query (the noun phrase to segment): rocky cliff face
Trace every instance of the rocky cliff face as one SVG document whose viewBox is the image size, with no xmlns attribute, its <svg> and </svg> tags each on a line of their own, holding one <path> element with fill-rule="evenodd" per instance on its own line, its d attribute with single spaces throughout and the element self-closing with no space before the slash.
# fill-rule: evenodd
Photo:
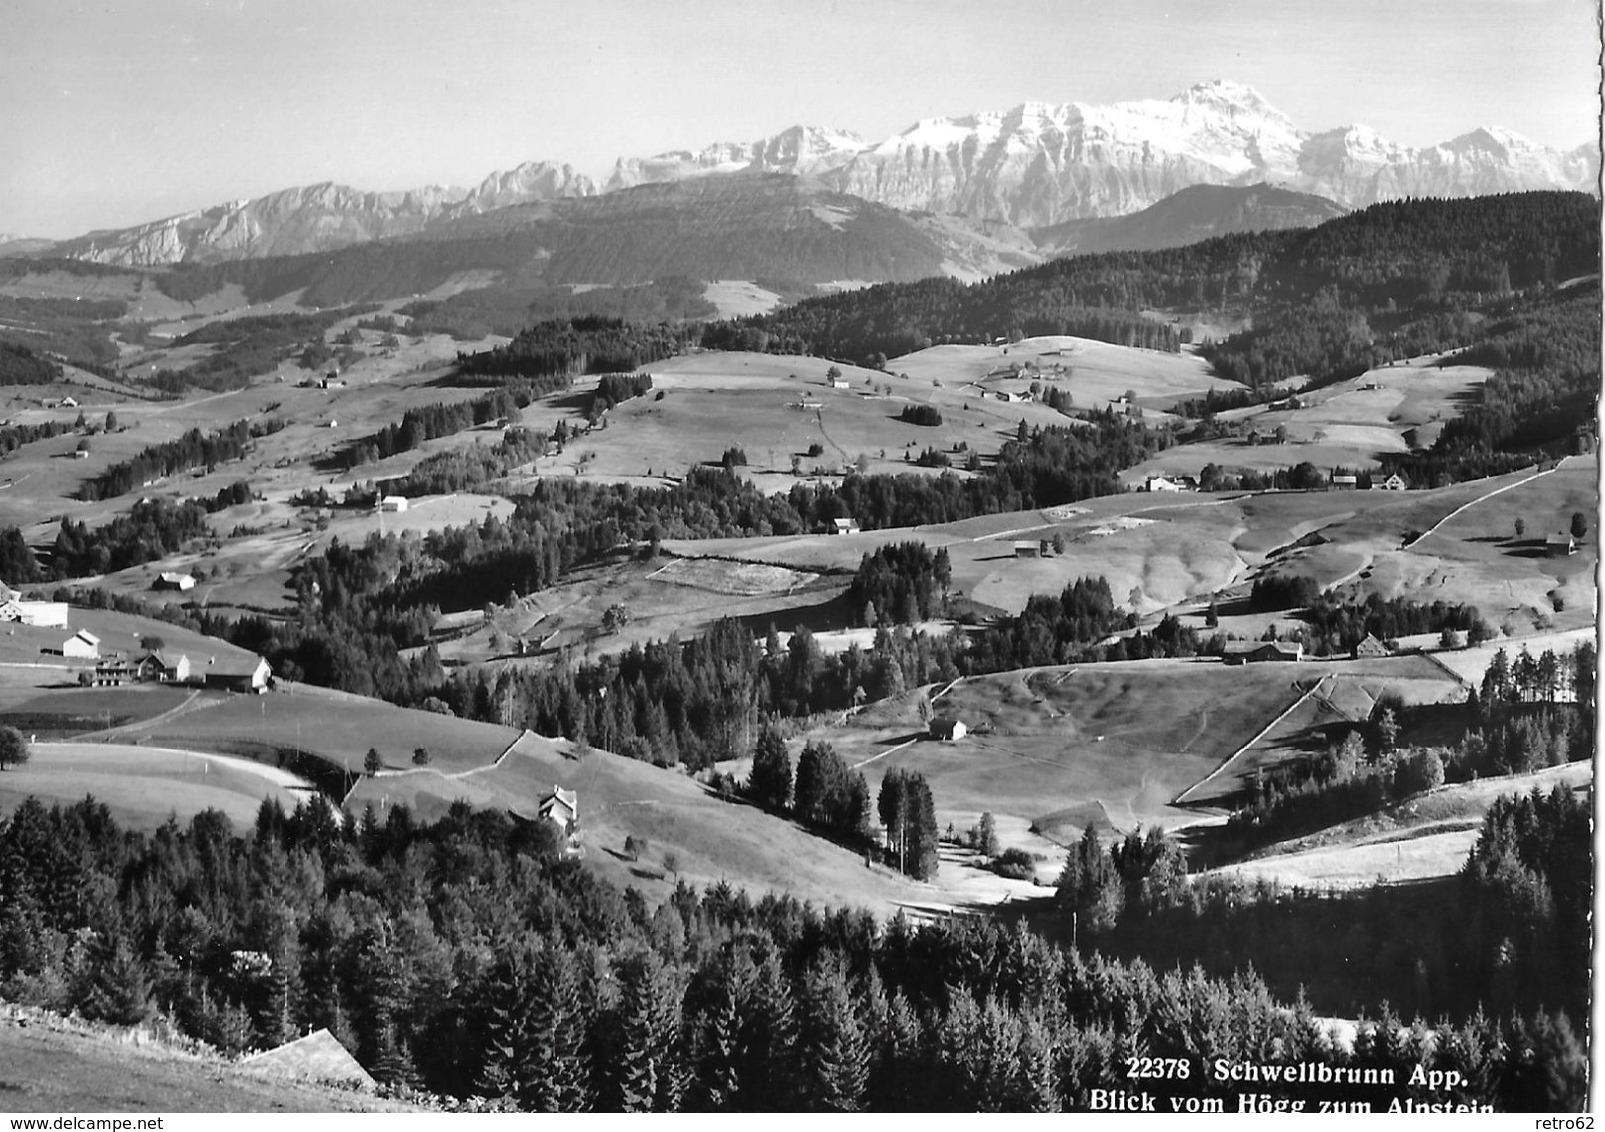
<svg viewBox="0 0 1605 1132">
<path fill-rule="evenodd" d="M 125 229 L 96 232 L 57 244 L 51 253 L 122 266 L 145 267 L 182 262 L 202 263 L 326 251 L 373 240 L 417 233 L 439 220 L 532 201 L 594 194 L 596 185 L 567 166 L 543 162 L 524 164 L 511 171 L 494 174 L 473 190 L 436 187 L 397 192 L 365 192 L 332 183 L 298 187 Z"/>
<path fill-rule="evenodd" d="M 1363 126 L 1312 133 L 1301 129 L 1247 85 L 1216 81 L 1199 84 L 1168 100 L 1144 100 L 1110 105 L 1025 103 L 1010 110 L 921 121 L 902 133 L 871 146 L 846 133 L 796 127 L 771 139 L 618 162 L 606 188 L 710 174 L 767 171 L 814 176 L 833 189 L 904 210 L 949 213 L 1030 228 L 1136 213 L 1190 186 L 1270 184 L 1327 197 L 1350 209 L 1407 195 L 1461 196 L 1542 188 L 1595 189 L 1600 161 L 1591 146 L 1564 153 L 1535 145 L 1505 130 L 1483 129 L 1420 151 L 1390 142 Z"/>
<path fill-rule="evenodd" d="M 604 185 L 606 191 L 712 174 L 779 172 L 807 176 L 836 169 L 867 147 L 864 140 L 852 132 L 814 127 L 795 126 L 771 137 L 745 143 L 717 143 L 700 151 L 671 151 L 644 158 L 619 158 Z"/>
<path fill-rule="evenodd" d="M 1595 189 L 1599 156 L 1586 147 L 1566 154 L 1538 146 L 1507 131 L 1486 128 L 1424 150 L 1400 146 L 1361 126 L 1310 134 L 1301 130 L 1248 86 L 1215 81 L 1198 85 L 1167 101 L 1141 101 L 1106 106 L 1025 104 L 1006 112 L 929 120 L 859 153 L 823 178 L 835 188 L 902 209 L 949 211 L 1031 227 L 1137 212 L 1193 184 L 1245 185 L 1263 182 L 1323 196 L 1351 209 L 1407 195 L 1462 196 L 1542 188 Z"/>
</svg>

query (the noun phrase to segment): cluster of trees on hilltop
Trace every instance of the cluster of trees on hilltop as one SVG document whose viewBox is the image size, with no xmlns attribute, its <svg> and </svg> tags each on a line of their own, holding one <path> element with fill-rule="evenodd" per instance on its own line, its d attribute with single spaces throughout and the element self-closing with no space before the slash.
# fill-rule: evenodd
<svg viewBox="0 0 1605 1132">
<path fill-rule="evenodd" d="M 136 502 L 129 512 L 92 531 L 83 523 L 63 518 L 50 552 L 51 573 L 59 579 L 111 572 L 151 561 L 179 551 L 188 541 L 211 533 L 205 520 L 209 510 L 203 502 L 194 500 L 176 502 L 163 497 Z"/>
<path fill-rule="evenodd" d="M 680 353 L 694 338 L 694 330 L 664 323 L 649 325 L 628 323 L 621 319 L 598 316 L 545 320 L 520 331 L 509 344 L 481 352 L 457 355 L 458 373 L 472 377 L 530 378 L 632 370 Z"/>
<path fill-rule="evenodd" d="M 970 916 L 920 926 L 771 895 L 756 901 L 722 883 L 700 892 L 683 882 L 656 908 L 633 889 L 622 892 L 560 855 L 542 826 L 458 805 L 436 824 L 417 823 L 403 805 L 338 821 L 321 805 L 286 812 L 265 802 L 248 837 L 215 810 L 146 834 L 122 830 L 100 802 L 47 808 L 29 799 L 0 828 L 0 991 L 9 1000 L 122 1024 L 167 1017 L 183 1032 L 230 1052 L 267 1047 L 325 1026 L 387 1087 L 420 1087 L 487 1107 L 540 1110 L 1048 1110 L 1089 1108 L 1091 1088 L 1127 1089 L 1128 1058 L 1141 1055 L 1391 1068 L 1397 1084 L 1380 1090 L 1297 1085 L 1261 1087 L 1280 1097 L 1477 1102 L 1530 1112 L 1580 1105 L 1587 1063 L 1565 1023 L 1545 1013 L 1502 1022 L 1441 1020 L 1435 1038 L 1362 1017 L 1351 1054 L 1324 1042 L 1310 1003 L 1277 1001 L 1254 975 L 1214 979 L 1058 949 L 1024 928 Z M 1238 1087 L 1195 1075 L 1186 1082 L 1155 1083 L 1156 1096 L 1227 1096 Z M 1416 1065 L 1461 1072 L 1462 1085 L 1440 1093 L 1407 1083 Z"/>
<path fill-rule="evenodd" d="M 855 625 L 908 624 L 942 615 L 951 578 L 949 557 L 944 547 L 933 554 L 923 542 L 904 542 L 884 546 L 864 555 L 845 597 L 849 615 Z"/>
<path fill-rule="evenodd" d="M 0 427 L 0 455 L 11 453 L 21 446 L 41 440 L 78 431 L 80 427 L 77 423 L 58 420 L 52 420 L 34 424 L 10 424 Z"/>
<path fill-rule="evenodd" d="M 1074 662 L 1083 658 L 1085 648 L 1133 622 L 1117 607 L 1106 579 L 1101 577 L 1081 578 L 1071 583 L 1059 596 L 1032 594 L 1020 615 L 998 621 L 990 631 L 975 637 L 966 664 L 971 673 L 1007 670 L 1020 667 Z"/>
<path fill-rule="evenodd" d="M 339 462 L 348 469 L 408 451 L 427 441 L 514 416 L 539 396 L 568 387 L 570 380 L 566 374 L 502 387 L 490 393 L 470 400 L 451 403 L 436 402 L 406 410 L 400 421 L 384 426 L 374 433 L 354 440 L 340 453 Z"/>
<path fill-rule="evenodd" d="M 1368 634 L 1384 641 L 1404 636 L 1429 633 L 1466 632 L 1468 644 L 1477 644 L 1492 637 L 1493 630 L 1470 603 L 1422 602 L 1409 598 L 1385 598 L 1375 592 L 1363 599 L 1343 599 L 1330 593 L 1320 593 L 1306 604 L 1302 615 L 1314 636 L 1309 646 L 1320 655 L 1333 655 L 1351 650 Z"/>
<path fill-rule="evenodd" d="M 493 445 L 478 445 L 437 453 L 422 460 L 403 476 L 385 481 L 384 490 L 410 496 L 480 490 L 517 468 L 531 463 L 546 452 L 547 434 L 515 425 L 504 430 L 499 440 Z"/>
<path fill-rule="evenodd" d="M 130 492 L 155 479 L 195 469 L 213 470 L 217 465 L 242 458 L 253 440 L 270 435 L 282 429 L 285 423 L 282 419 L 273 418 L 258 423 L 242 419 L 214 433 L 206 434 L 198 428 L 190 430 L 177 439 L 145 448 L 130 459 L 113 465 L 99 476 L 82 484 L 79 490 L 80 498 L 89 501 L 107 499 Z"/>
<path fill-rule="evenodd" d="M 600 376 L 588 415 L 593 419 L 622 401 L 643 395 L 652 388 L 652 378 L 650 374 L 612 373 Z"/>
</svg>

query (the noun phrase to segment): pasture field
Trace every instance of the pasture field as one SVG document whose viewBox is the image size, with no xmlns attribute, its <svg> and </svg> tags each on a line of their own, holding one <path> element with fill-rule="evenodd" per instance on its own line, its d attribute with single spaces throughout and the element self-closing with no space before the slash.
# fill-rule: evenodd
<svg viewBox="0 0 1605 1132">
<path fill-rule="evenodd" d="M 1301 694 L 1296 682 L 1306 675 L 1298 665 L 1257 665 L 1229 668 L 1212 661 L 1157 660 L 1019 670 L 962 680 L 931 702 L 931 713 L 964 720 L 971 734 L 954 743 L 929 740 L 917 712 L 888 712 L 879 704 L 839 725 L 820 728 L 802 738 L 826 740 L 870 781 L 872 795 L 891 768 L 902 767 L 925 774 L 936 800 L 939 826 L 974 826 L 982 812 L 993 812 L 1004 840 L 1049 857 L 1040 874 L 1046 880 L 1057 874 L 1062 848 L 1089 826 L 1125 830 L 1155 824 L 1173 826 L 1196 820 L 1196 815 L 1171 805 L 1172 798 L 1206 775 Z"/>
<path fill-rule="evenodd" d="M 1409 655 L 1349 661 L 1314 662 L 1270 667 L 1298 669 L 1303 695 L 1282 715 L 1207 778 L 1191 786 L 1177 799 L 1191 806 L 1219 805 L 1241 790 L 1255 772 L 1321 753 L 1348 725 L 1366 722 L 1377 700 L 1387 692 L 1400 696 L 1407 705 L 1464 701 L 1464 687 L 1424 657 Z"/>
<path fill-rule="evenodd" d="M 192 751 L 121 744 L 37 742 L 29 763 L 0 772 L 0 809 L 7 814 L 30 795 L 47 804 L 71 804 L 90 796 L 106 805 L 120 826 L 151 831 L 176 814 L 181 824 L 204 809 L 216 809 L 226 814 L 240 831 L 253 825 L 261 801 L 274 797 L 289 811 L 301 800 L 321 804 L 321 797 L 310 783 L 284 770 L 245 759 Z"/>
<path fill-rule="evenodd" d="M 1436 788 L 1396 803 L 1377 813 L 1280 845 L 1254 858 L 1206 872 L 1205 876 L 1226 876 L 1252 881 L 1263 877 L 1293 888 L 1345 888 L 1414 882 L 1457 874 L 1476 842 L 1484 815 L 1495 798 L 1564 786 L 1581 792 L 1590 788 L 1593 779 L 1591 763 L 1577 762 L 1522 775 L 1502 776 Z"/>
<path fill-rule="evenodd" d="M 454 799 L 501 807 L 532 817 L 540 798 L 556 784 L 578 792 L 580 840 L 588 867 L 620 885 L 635 885 L 651 899 L 666 898 L 680 878 L 703 887 L 725 878 L 746 888 L 755 898 L 766 891 L 789 892 L 807 900 L 875 907 L 884 911 L 933 899 L 934 889 L 865 865 L 862 855 L 814 836 L 791 822 L 751 807 L 717 799 L 685 775 L 596 750 L 574 760 L 570 743 L 526 735 L 498 765 L 457 776 L 412 771 L 364 779 L 348 799 L 348 808 L 357 813 L 372 802 L 382 818 L 385 808 L 403 801 L 422 817 L 437 818 Z M 647 844 L 634 861 L 623 850 L 627 836 Z"/>
<path fill-rule="evenodd" d="M 751 281 L 743 280 L 717 280 L 707 283 L 702 297 L 717 308 L 718 318 L 731 318 L 765 314 L 784 304 L 785 300 L 782 296 Z"/>
<path fill-rule="evenodd" d="M 132 727 L 176 709 L 190 700 L 195 693 L 194 689 L 169 685 L 147 684 L 97 688 L 79 688 L 75 683 L 47 688 L 16 686 L 0 689 L 0 723 L 8 723 L 25 732 L 85 732 Z"/>
<path fill-rule="evenodd" d="M 1569 560 L 1548 560 L 1530 553 L 1503 553 L 1489 538 L 1458 540 L 1466 567 L 1449 567 L 1445 556 L 1429 555 L 1440 535 L 1401 550 L 1409 533 L 1424 531 L 1469 502 L 1473 505 L 1444 525 L 1445 536 L 1480 511 L 1485 496 L 1508 507 L 1539 506 L 1568 514 L 1586 499 L 1592 472 L 1579 457 L 1530 483 L 1531 472 L 1423 492 L 1321 492 L 1124 494 L 1043 510 L 991 515 L 940 525 L 870 531 L 845 536 L 813 535 L 721 540 L 666 540 L 665 547 L 677 555 L 729 556 L 811 570 L 852 571 L 864 554 L 889 543 L 916 540 L 949 552 L 955 591 L 1013 613 L 1023 608 L 1031 593 L 1056 592 L 1078 577 L 1103 575 L 1118 601 L 1144 614 L 1242 587 L 1254 571 L 1274 562 L 1277 571 L 1310 574 L 1325 587 L 1344 585 L 1361 595 L 1411 596 L 1400 579 L 1400 562 L 1418 570 L 1418 590 L 1452 601 L 1477 603 L 1497 626 L 1514 608 L 1553 609 L 1549 593 L 1559 587 L 1563 603 L 1577 619 L 1591 616 L 1590 545 Z M 1057 534 L 1065 540 L 1064 552 L 1043 557 L 1015 558 L 1014 540 L 1051 541 Z M 1506 594 L 1529 598 L 1515 607 L 1502 599 Z M 1564 487 L 1558 498 L 1549 494 L 1552 483 Z"/>
<path fill-rule="evenodd" d="M 1287 443 L 1249 445 L 1245 439 L 1221 439 L 1179 446 L 1120 473 L 1124 483 L 1140 484 L 1146 476 L 1163 473 L 1195 475 L 1210 462 L 1227 469 L 1275 470 L 1308 461 L 1324 472 L 1337 465 L 1353 468 L 1373 468 L 1381 456 L 1431 447 L 1445 422 L 1459 416 L 1464 405 L 1475 399 L 1491 372 L 1485 367 L 1439 364 L 1435 356 L 1377 369 L 1318 390 L 1298 394 L 1299 408 L 1291 409 L 1260 405 L 1218 413 L 1219 420 L 1249 425 L 1268 441 L 1278 428 L 1286 429 Z"/>
<path fill-rule="evenodd" d="M 330 697 L 307 689 L 293 693 L 277 692 L 259 696 L 234 695 L 209 702 L 206 706 L 166 719 L 147 729 L 144 741 L 207 750 L 261 751 L 276 748 L 300 749 L 353 772 L 360 772 L 369 747 L 378 749 L 387 768 L 411 767 L 414 748 L 424 746 L 431 752 L 431 765 L 444 772 L 466 771 L 491 763 L 520 736 L 517 730 L 354 697 Z"/>
<path fill-rule="evenodd" d="M 1203 395 L 1208 390 L 1236 387 L 1210 373 L 1208 363 L 1192 352 L 1175 353 L 1124 347 L 1073 336 L 1041 336 L 1002 346 L 937 345 L 892 360 L 887 367 L 919 381 L 941 381 L 945 387 L 982 383 L 988 389 L 1026 390 L 1034 379 L 1070 393 L 1076 408 L 1101 408 L 1124 397 L 1128 391 L 1135 394 L 1137 405 L 1162 409 L 1179 398 Z M 1018 377 L 1003 378 L 1002 374 L 1020 362 L 1032 364 Z M 1069 376 L 1056 376 L 1067 369 Z"/>
<path fill-rule="evenodd" d="M 726 617 L 744 620 L 761 636 L 771 623 L 782 629 L 801 623 L 820 630 L 845 626 L 846 611 L 835 599 L 845 590 L 847 579 L 763 564 L 700 558 L 661 558 L 652 561 L 628 560 L 580 568 L 567 575 L 562 583 L 521 599 L 517 605 L 500 609 L 494 619 L 471 633 L 437 645 L 442 658 L 450 663 L 527 662 L 514 656 L 516 640 L 521 637 L 534 649 L 527 663 L 546 663 L 554 652 L 564 651 L 576 659 L 611 653 L 678 634 L 683 640 L 701 634 Z M 605 613 L 616 605 L 628 612 L 628 622 L 610 632 L 601 627 Z"/>
<path fill-rule="evenodd" d="M 1491 624 L 1510 636 L 1593 624 L 1595 600 L 1593 578 L 1598 560 L 1597 536 L 1592 531 L 1571 557 L 1546 558 L 1541 539 L 1552 529 L 1564 529 L 1575 510 L 1594 517 L 1598 509 L 1596 457 L 1567 457 L 1554 471 L 1520 473 L 1429 492 L 1398 493 L 1398 504 L 1373 511 L 1322 531 L 1333 550 L 1366 556 L 1364 565 L 1348 577 L 1321 577 L 1326 584 L 1353 582 L 1356 592 L 1474 604 Z M 1329 575 L 1338 569 L 1327 546 L 1290 554 L 1287 568 Z M 1518 517 L 1530 528 L 1522 541 L 1515 538 L 1514 525 Z M 1427 532 L 1422 538 L 1401 546 L 1411 532 Z"/>
<path fill-rule="evenodd" d="M 870 473 L 922 470 L 907 462 L 929 446 L 948 453 L 961 468 L 966 456 L 956 444 L 989 457 L 1014 435 L 1022 419 L 1031 424 L 1064 423 L 1069 419 L 1039 404 L 1009 404 L 899 374 L 894 365 L 885 372 L 838 364 L 848 388 L 832 388 L 826 373 L 833 363 L 810 357 L 701 352 L 641 367 L 653 377 L 653 391 L 618 405 L 607 414 L 607 426 L 572 442 L 560 456 L 538 460 L 537 472 L 639 481 L 682 474 L 697 464 L 716 463 L 732 444 L 742 447 L 748 462 L 741 472 L 767 490 L 784 490 L 794 482 L 793 456 L 802 475 L 836 475 L 861 461 Z M 909 403 L 938 407 L 944 418 L 940 426 L 911 425 L 897 418 Z M 806 455 L 815 444 L 822 450 L 818 456 Z"/>
</svg>

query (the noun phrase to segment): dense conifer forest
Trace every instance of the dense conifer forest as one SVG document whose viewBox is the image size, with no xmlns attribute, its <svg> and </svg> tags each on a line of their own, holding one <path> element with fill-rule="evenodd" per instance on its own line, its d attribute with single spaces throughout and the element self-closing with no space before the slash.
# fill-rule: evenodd
<svg viewBox="0 0 1605 1132">
<path fill-rule="evenodd" d="M 269 801 L 245 837 L 213 810 L 147 835 L 124 831 L 96 801 L 48 809 L 30 799 L 0 825 L 0 991 L 7 999 L 125 1024 L 161 1015 L 225 1052 L 267 1046 L 325 1025 L 384 1083 L 525 1110 L 1054 1110 L 1088 1108 L 1091 1088 L 1129 1089 L 1134 1057 L 1186 1058 L 1188 1079 L 1145 1083 L 1157 1097 L 1234 1096 L 1244 1088 L 1206 1073 L 1212 1062 L 1391 1069 L 1392 1084 L 1254 1086 L 1283 1098 L 1473 1103 L 1529 1112 L 1580 1106 L 1587 1065 L 1576 1031 L 1557 1005 L 1485 1014 L 1465 1004 L 1410 1027 L 1386 1010 L 1362 1018 L 1352 1052 L 1326 1043 L 1307 999 L 1279 999 L 1252 973 L 1215 976 L 1102 957 L 1096 948 L 1060 949 L 1022 926 L 965 916 L 922 926 L 715 886 L 700 892 L 684 883 L 655 909 L 633 890 L 617 891 L 562 854 L 546 827 L 459 805 L 433 826 L 414 823 L 405 807 L 337 819 L 321 804 L 286 813 Z M 1575 914 L 1587 810 L 1561 795 L 1512 801 L 1491 811 L 1461 883 L 1476 941 L 1462 971 L 1514 947 L 1519 966 L 1544 947 L 1563 978 L 1587 951 Z M 1141 842 L 1110 864 L 1120 890 L 1132 875 L 1146 933 L 1165 932 L 1167 849 Z M 1409 1083 L 1416 1066 L 1458 1071 L 1466 1084 L 1444 1092 Z M 1532 921 L 1529 901 L 1547 891 L 1551 918 Z M 1079 907 L 1080 874 L 1065 896 Z"/>
</svg>

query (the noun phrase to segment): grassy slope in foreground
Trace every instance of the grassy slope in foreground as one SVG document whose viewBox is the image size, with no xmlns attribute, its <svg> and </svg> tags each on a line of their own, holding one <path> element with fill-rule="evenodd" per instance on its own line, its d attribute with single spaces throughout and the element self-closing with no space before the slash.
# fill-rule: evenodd
<svg viewBox="0 0 1605 1132">
<path fill-rule="evenodd" d="M 41 1114 L 127 1112 L 384 1112 L 418 1111 L 415 1107 L 348 1090 L 262 1076 L 215 1056 L 204 1056 L 136 1040 L 136 1031 L 80 1023 L 35 1011 L 19 1012 L 9 1007 L 0 1017 L 0 1061 L 6 1065 L 0 1106 L 12 1112 Z"/>
</svg>

